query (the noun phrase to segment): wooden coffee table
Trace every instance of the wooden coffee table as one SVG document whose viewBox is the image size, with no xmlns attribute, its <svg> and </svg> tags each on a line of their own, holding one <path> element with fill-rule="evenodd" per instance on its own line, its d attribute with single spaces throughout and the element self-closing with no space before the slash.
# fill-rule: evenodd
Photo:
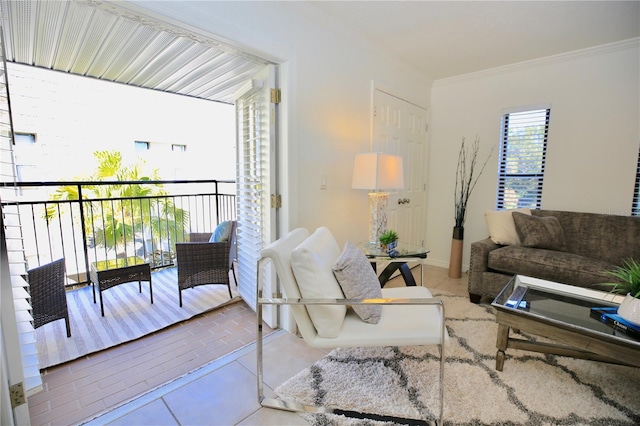
<svg viewBox="0 0 640 426">
<path fill-rule="evenodd" d="M 96 285 L 98 286 L 98 290 L 100 302 L 101 313 L 104 317 L 104 309 L 102 297 L 102 292 L 117 285 L 134 281 L 138 281 L 139 287 L 139 292 L 142 293 L 142 288 L 141 281 L 149 281 L 150 300 L 153 305 L 153 294 L 151 278 L 150 264 L 139 257 L 128 257 L 111 260 L 92 262 L 90 270 L 90 278 L 93 285 L 93 291 L 94 303 L 96 303 Z"/>
<path fill-rule="evenodd" d="M 640 341 L 614 329 L 590 315 L 591 307 L 617 306 L 623 297 L 608 293 L 522 276 L 516 275 L 496 298 L 492 304 L 497 310 L 496 320 L 498 324 L 496 370 L 503 371 L 506 350 L 511 348 L 640 367 Z M 559 343 L 543 343 L 510 337 L 510 329 L 518 330 L 547 338 Z"/>
</svg>

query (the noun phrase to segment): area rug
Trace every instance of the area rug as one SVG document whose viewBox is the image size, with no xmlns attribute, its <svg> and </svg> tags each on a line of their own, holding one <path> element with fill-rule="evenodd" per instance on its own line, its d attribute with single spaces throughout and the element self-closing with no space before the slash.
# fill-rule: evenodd
<svg viewBox="0 0 640 426">
<path fill-rule="evenodd" d="M 509 349 L 503 372 L 495 371 L 495 345 L 497 329 L 493 308 L 489 305 L 473 305 L 464 297 L 440 294 L 445 304 L 446 325 L 451 339 L 446 347 L 444 424 L 453 426 L 472 425 L 576 425 L 640 425 L 640 369 Z M 398 419 L 388 422 L 377 419 L 370 414 L 401 418 L 436 419 L 438 411 L 438 380 L 439 362 L 436 348 L 416 346 L 412 347 L 345 348 L 336 349 L 309 368 L 302 371 L 278 387 L 275 392 L 282 398 L 310 405 L 324 405 L 365 414 L 361 420 L 332 414 L 301 414 L 311 425 L 402 424 Z M 534 335 L 520 334 L 524 339 L 537 340 Z"/>
<path fill-rule="evenodd" d="M 149 287 L 148 282 L 142 281 L 142 293 L 139 292 L 138 282 L 124 283 L 102 292 L 105 316 L 101 316 L 99 298 L 94 304 L 91 286 L 67 292 L 67 298 L 71 328 L 71 337 L 67 338 L 64 320 L 55 321 L 36 329 L 36 339 L 40 369 L 57 365 L 143 336 L 229 303 L 240 300 L 233 282 L 231 286 L 233 296 L 231 300 L 226 285 L 204 285 L 183 291 L 183 307 L 179 306 L 176 267 L 152 272 L 153 297 L 154 303 L 150 303 Z"/>
</svg>

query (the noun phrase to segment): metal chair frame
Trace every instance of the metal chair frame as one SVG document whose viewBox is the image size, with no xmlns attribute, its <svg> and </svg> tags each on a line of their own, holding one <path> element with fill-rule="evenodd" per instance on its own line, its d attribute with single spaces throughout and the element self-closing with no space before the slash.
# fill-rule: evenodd
<svg viewBox="0 0 640 426">
<path fill-rule="evenodd" d="M 444 397 L 444 383 L 445 345 L 446 337 L 444 304 L 440 298 L 394 298 L 372 299 L 312 299 L 279 297 L 275 298 L 264 297 L 263 293 L 261 272 L 265 262 L 272 260 L 269 256 L 263 255 L 257 262 L 257 302 L 256 306 L 257 320 L 256 342 L 257 362 L 257 391 L 259 403 L 264 407 L 296 412 L 335 414 L 349 416 L 355 414 L 350 412 L 333 407 L 304 405 L 296 402 L 265 397 L 264 390 L 263 332 L 263 308 L 267 305 L 300 307 L 304 308 L 311 305 L 366 305 L 370 304 L 383 305 L 410 305 L 437 306 L 440 319 L 440 337 L 438 347 L 440 356 L 439 369 L 439 398 L 440 402 L 438 420 L 414 419 L 420 422 L 435 425 L 443 425 Z M 280 281 L 283 271 L 277 270 L 282 266 L 275 263 L 276 275 Z M 360 344 L 354 342 L 349 346 L 373 346 L 369 344 Z M 391 340 L 389 346 L 404 346 Z M 306 343 L 313 347 L 315 346 L 305 339 Z M 321 346 L 325 347 L 335 347 L 333 346 Z M 295 322 L 298 324 L 298 317 Z"/>
</svg>

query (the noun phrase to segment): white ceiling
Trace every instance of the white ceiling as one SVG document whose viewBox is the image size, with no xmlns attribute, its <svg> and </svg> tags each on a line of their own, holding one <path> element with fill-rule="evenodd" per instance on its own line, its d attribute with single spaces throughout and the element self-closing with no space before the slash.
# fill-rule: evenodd
<svg viewBox="0 0 640 426">
<path fill-rule="evenodd" d="M 332 17 L 374 45 L 386 50 L 434 80 L 628 39 L 640 36 L 640 1 L 312 1 L 305 4 L 322 15 Z M 0 10 L 8 60 L 20 63 L 206 99 L 230 103 L 237 88 L 267 62 L 224 43 L 195 35 L 183 29 L 133 14 L 107 2 L 87 0 L 61 1 L 0 0 Z"/>
<path fill-rule="evenodd" d="M 434 79 L 444 78 L 633 38 L 640 37 L 640 1 L 320 1 L 312 2 L 312 6 L 340 21 L 374 44 L 393 53 L 397 57 Z"/>
</svg>

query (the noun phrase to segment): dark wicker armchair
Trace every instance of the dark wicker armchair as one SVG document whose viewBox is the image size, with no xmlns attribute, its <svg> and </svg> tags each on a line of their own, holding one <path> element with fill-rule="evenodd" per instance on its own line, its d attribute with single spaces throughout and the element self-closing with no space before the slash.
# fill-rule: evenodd
<svg viewBox="0 0 640 426">
<path fill-rule="evenodd" d="M 33 323 L 34 329 L 46 324 L 64 318 L 67 332 L 67 337 L 71 337 L 71 333 L 66 294 L 65 285 L 65 262 L 63 258 L 58 260 L 27 271 L 30 290 L 30 294 L 32 310 Z"/>
<path fill-rule="evenodd" d="M 230 269 L 233 273 L 234 280 L 237 285 L 233 263 L 235 259 L 236 229 L 237 224 L 233 220 L 228 241 L 220 242 L 209 242 L 212 233 L 190 233 L 190 243 L 176 243 L 179 296 L 179 306 L 182 306 L 182 290 L 201 285 L 218 284 L 227 285 L 230 297 L 232 297 L 229 274 Z"/>
</svg>

